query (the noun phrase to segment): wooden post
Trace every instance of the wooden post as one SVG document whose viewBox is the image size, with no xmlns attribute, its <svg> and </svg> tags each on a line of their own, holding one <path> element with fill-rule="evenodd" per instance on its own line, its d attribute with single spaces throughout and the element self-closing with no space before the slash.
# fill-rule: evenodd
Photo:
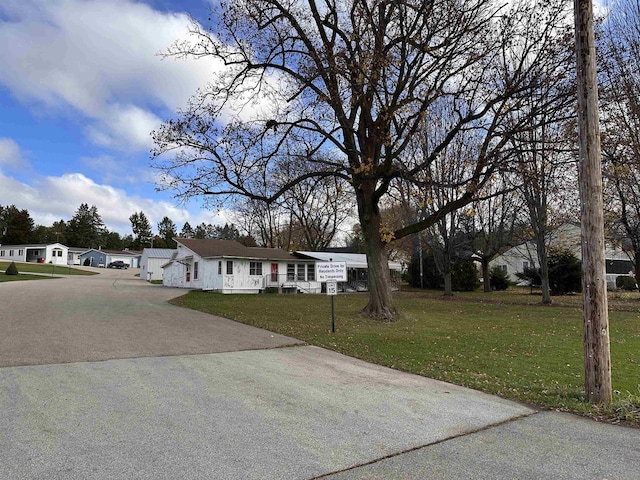
<svg viewBox="0 0 640 480">
<path fill-rule="evenodd" d="M 585 360 L 585 393 L 588 401 L 599 403 L 610 403 L 612 399 L 611 370 L 605 259 L 604 230 L 600 137 L 595 57 L 595 49 L 592 0 L 574 0 L 577 64 L 579 147 L 579 177 L 581 208 L 582 242 L 584 352 Z"/>
</svg>

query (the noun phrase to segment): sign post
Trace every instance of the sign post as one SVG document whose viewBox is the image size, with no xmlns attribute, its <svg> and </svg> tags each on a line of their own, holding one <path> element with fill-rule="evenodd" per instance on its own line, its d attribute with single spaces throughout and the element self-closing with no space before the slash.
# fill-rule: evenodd
<svg viewBox="0 0 640 480">
<path fill-rule="evenodd" d="M 327 294 L 331 299 L 331 329 L 332 333 L 335 333 L 335 323 L 334 302 L 334 298 L 337 294 L 337 282 L 333 280 L 326 282 L 326 290 Z"/>
<path fill-rule="evenodd" d="M 335 319 L 334 298 L 337 294 L 337 281 L 347 281 L 347 271 L 346 262 L 316 262 L 316 280 L 322 282 L 326 282 L 326 293 L 331 299 L 331 329 L 332 333 L 335 333 Z"/>
</svg>

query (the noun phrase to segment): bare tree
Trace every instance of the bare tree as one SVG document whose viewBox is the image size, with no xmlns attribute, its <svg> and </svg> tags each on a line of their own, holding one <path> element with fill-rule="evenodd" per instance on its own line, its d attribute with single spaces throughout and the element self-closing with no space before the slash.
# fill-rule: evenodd
<svg viewBox="0 0 640 480">
<path fill-rule="evenodd" d="M 475 249 L 474 254 L 481 262 L 484 292 L 492 292 L 489 264 L 506 247 L 516 245 L 515 231 L 521 220 L 521 210 L 523 206 L 522 198 L 507 175 L 502 174 L 497 176 L 494 180 L 486 185 L 481 194 L 482 198 L 473 203 L 473 209 L 476 232 L 474 236 Z"/>
<path fill-rule="evenodd" d="M 369 269 L 369 302 L 364 311 L 374 318 L 393 320 L 396 310 L 392 301 L 387 248 L 389 242 L 428 228 L 445 215 L 472 202 L 475 195 L 507 157 L 502 153 L 514 133 L 530 126 L 532 113 L 523 103 L 533 85 L 545 84 L 549 73 L 555 71 L 561 26 L 566 24 L 566 4 L 560 0 L 500 2 L 492 0 L 343 0 L 289 0 L 248 0 L 226 4 L 223 11 L 214 14 L 216 32 L 192 23 L 193 41 L 175 43 L 167 55 L 190 57 L 214 57 L 228 67 L 205 88 L 196 94 L 185 110 L 154 133 L 156 165 L 165 173 L 164 184 L 180 197 L 203 196 L 216 198 L 221 202 L 235 194 L 272 203 L 304 180 L 337 177 L 351 184 L 365 243 Z M 431 216 L 393 231 L 384 224 L 380 207 L 395 179 L 411 180 L 424 174 L 452 141 L 465 131 L 476 131 L 482 141 L 457 194 Z M 425 157 L 413 159 L 403 155 L 423 125 L 437 120 L 428 115 L 435 101 L 446 103 L 454 114 L 445 128 L 447 132 Z M 305 166 L 300 176 L 281 176 L 281 165 L 294 159 Z M 256 109 L 248 120 L 250 110 L 262 100 L 270 108 Z"/>
<path fill-rule="evenodd" d="M 640 4 L 639 0 L 623 0 L 614 4 L 608 16 L 602 24 L 599 44 L 601 65 L 600 74 L 603 136 L 602 142 L 606 208 L 605 216 L 610 230 L 625 248 L 630 254 L 634 267 L 636 279 L 640 279 L 640 75 Z"/>
<path fill-rule="evenodd" d="M 574 55 L 571 43 L 567 39 L 565 48 L 558 51 L 561 58 L 557 63 L 558 68 L 548 77 L 553 80 L 533 89 L 528 100 L 531 102 L 529 108 L 535 120 L 529 129 L 516 133 L 511 140 L 515 160 L 514 165 L 518 180 L 519 190 L 524 200 L 535 245 L 542 286 L 542 304 L 552 304 L 549 284 L 548 245 L 550 238 L 550 230 L 554 227 L 550 219 L 561 215 L 552 215 L 551 209 L 553 205 L 567 205 L 566 200 L 576 191 L 570 187 L 576 184 L 575 179 L 576 164 L 575 147 L 576 138 L 573 106 L 575 102 L 575 66 Z"/>
</svg>

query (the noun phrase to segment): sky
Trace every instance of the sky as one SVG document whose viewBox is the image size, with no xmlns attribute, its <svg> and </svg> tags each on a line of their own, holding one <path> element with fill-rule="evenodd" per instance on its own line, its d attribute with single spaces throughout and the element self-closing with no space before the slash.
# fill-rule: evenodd
<svg viewBox="0 0 640 480">
<path fill-rule="evenodd" d="M 151 132 L 183 106 L 198 87 L 205 85 L 218 65 L 209 59 L 193 60 L 164 59 L 160 56 L 175 40 L 186 37 L 190 17 L 205 22 L 210 10 L 208 0 L 0 0 L 0 206 L 12 205 L 29 211 L 36 224 L 49 226 L 56 220 L 71 218 L 81 203 L 95 205 L 109 230 L 124 234 L 131 233 L 129 215 L 142 210 L 154 226 L 166 215 L 176 223 L 179 231 L 186 220 L 193 226 L 202 223 L 223 224 L 227 219 L 224 212 L 204 211 L 196 201 L 180 206 L 169 192 L 157 192 L 155 186 L 156 173 L 150 166 Z"/>
</svg>

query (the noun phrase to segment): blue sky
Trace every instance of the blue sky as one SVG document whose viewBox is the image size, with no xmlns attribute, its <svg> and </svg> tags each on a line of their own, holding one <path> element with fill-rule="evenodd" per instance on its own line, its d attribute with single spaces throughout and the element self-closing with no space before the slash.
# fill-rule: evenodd
<svg viewBox="0 0 640 480">
<path fill-rule="evenodd" d="M 220 223 L 226 220 L 224 214 L 202 210 L 196 202 L 179 207 L 168 192 L 155 192 L 155 172 L 149 167 L 150 131 L 174 114 L 200 86 L 205 84 L 217 67 L 212 60 L 188 60 L 162 59 L 157 55 L 178 38 L 185 38 L 190 15 L 199 20 L 205 19 L 209 11 L 208 0 L 175 1 L 171 0 L 0 0 L 0 161 L 0 205 L 11 205 L 28 209 L 37 224 L 49 225 L 56 220 L 70 218 L 81 203 L 96 205 L 108 229 L 130 234 L 129 215 L 142 209 L 154 226 L 166 214 L 181 228 L 183 223 Z"/>
</svg>

